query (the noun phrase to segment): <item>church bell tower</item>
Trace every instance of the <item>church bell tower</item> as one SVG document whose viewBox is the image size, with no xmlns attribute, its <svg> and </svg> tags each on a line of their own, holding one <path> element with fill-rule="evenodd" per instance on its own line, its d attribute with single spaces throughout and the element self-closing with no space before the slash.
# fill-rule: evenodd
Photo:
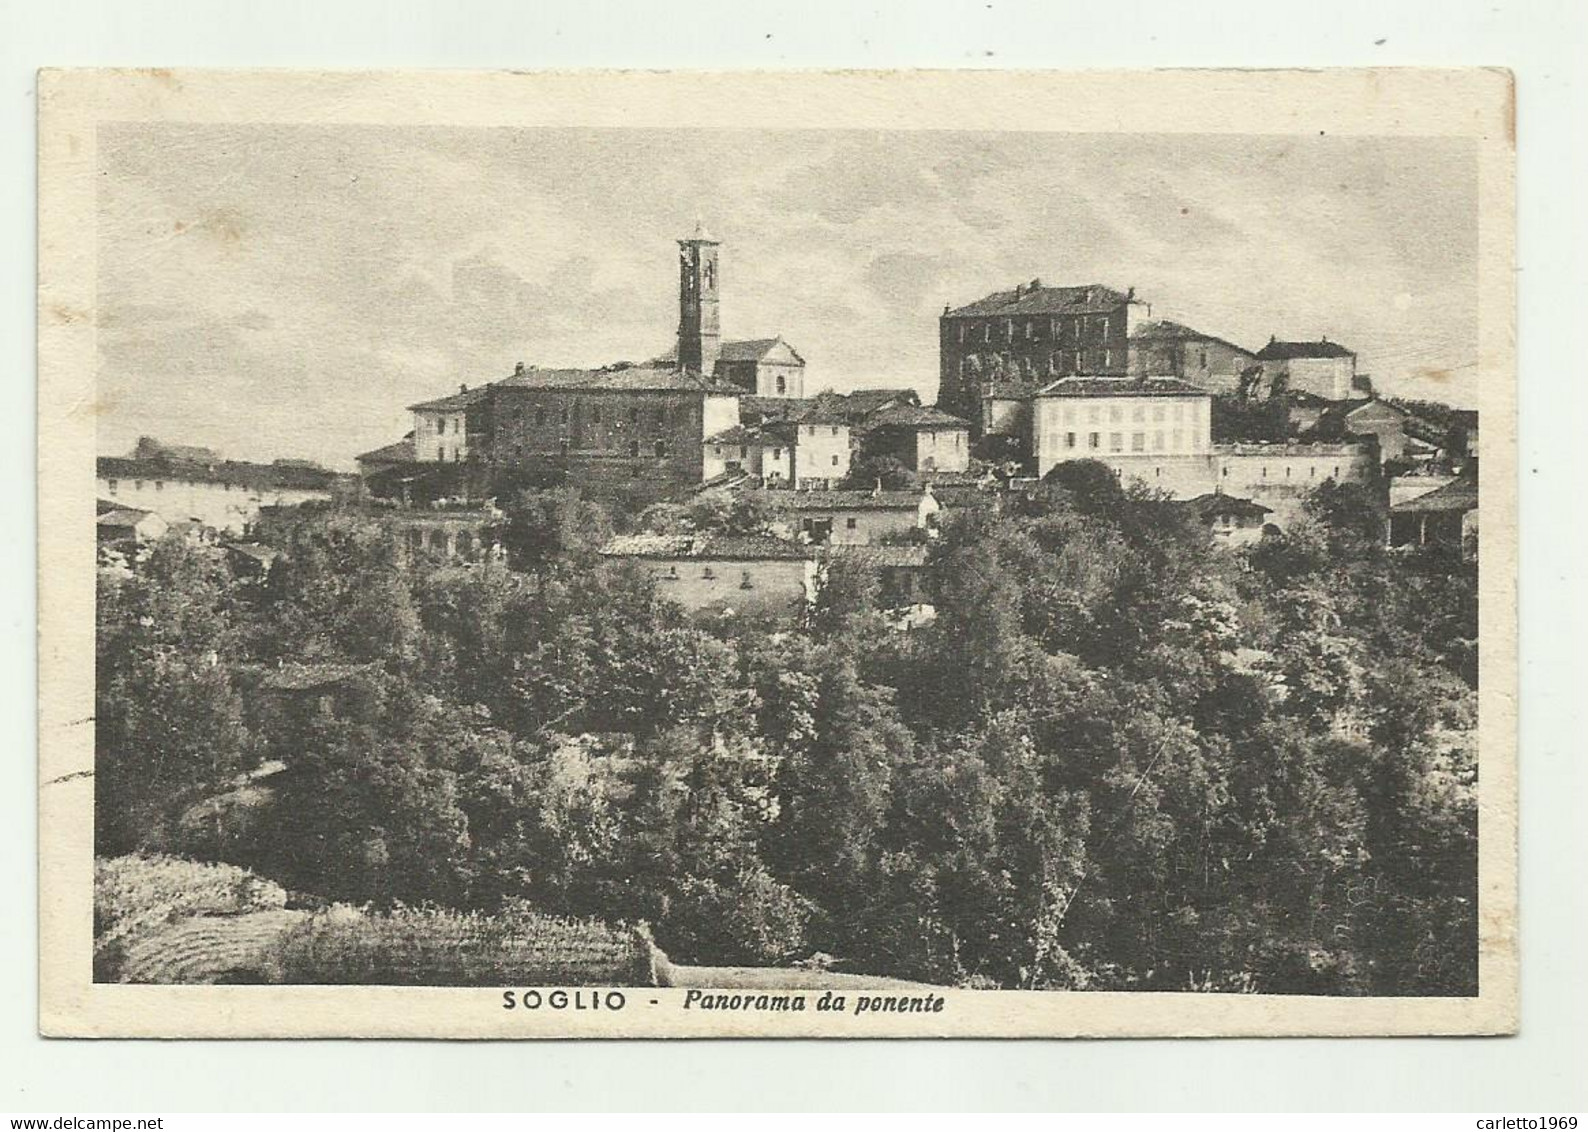
<svg viewBox="0 0 1588 1132">
<path fill-rule="evenodd" d="M 709 378 L 714 372 L 720 349 L 718 254 L 719 244 L 698 221 L 693 236 L 679 240 L 680 288 L 679 292 L 680 316 L 676 357 L 680 371 L 697 372 Z"/>
</svg>

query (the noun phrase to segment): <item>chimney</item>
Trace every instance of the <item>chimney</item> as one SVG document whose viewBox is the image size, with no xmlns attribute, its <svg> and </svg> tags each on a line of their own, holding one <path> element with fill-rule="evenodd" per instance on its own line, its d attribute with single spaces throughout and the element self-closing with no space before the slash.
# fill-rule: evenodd
<svg viewBox="0 0 1588 1132">
<path fill-rule="evenodd" d="M 515 375 L 522 375 L 525 371 L 525 367 L 524 362 L 520 361 L 515 364 Z"/>
<path fill-rule="evenodd" d="M 1041 279 L 1038 277 L 1031 280 L 1028 286 L 1028 291 L 1034 292 L 1040 289 L 1041 285 Z"/>
<path fill-rule="evenodd" d="M 875 486 L 872 494 L 874 498 L 879 498 L 882 491 L 882 486 L 880 477 L 875 478 Z"/>
<path fill-rule="evenodd" d="M 467 393 L 469 390 L 467 383 L 461 383 L 459 389 L 459 393 Z"/>
</svg>

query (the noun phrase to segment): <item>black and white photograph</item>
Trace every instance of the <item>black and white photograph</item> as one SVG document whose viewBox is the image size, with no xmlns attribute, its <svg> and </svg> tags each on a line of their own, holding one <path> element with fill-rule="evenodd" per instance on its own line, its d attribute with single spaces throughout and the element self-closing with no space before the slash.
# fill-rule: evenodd
<svg viewBox="0 0 1588 1132">
<path fill-rule="evenodd" d="M 360 989 L 397 1013 L 407 991 L 448 992 L 380 1033 L 490 1032 L 810 1035 L 1064 1033 L 1069 1010 L 1258 1004 L 1275 1032 L 1423 1032 L 1418 1006 L 1450 1008 L 1426 1033 L 1508 1028 L 1515 912 L 1510 840 L 1513 744 L 1480 676 L 1511 679 L 1510 613 L 1514 518 L 1479 465 L 1513 477 L 1507 279 L 1508 173 L 1503 140 L 1468 129 L 1034 129 L 1030 121 L 897 127 L 829 119 L 725 126 L 709 124 L 399 122 L 152 112 L 95 120 L 76 169 L 89 308 L 41 290 L 41 322 L 73 343 L 72 482 L 70 589 L 92 626 L 69 635 L 76 692 L 44 730 L 81 754 L 43 777 L 79 817 L 70 883 L 92 886 L 86 995 L 172 985 L 261 989 Z M 1506 85 L 1493 73 L 1459 89 L 1475 111 L 1503 120 Z M 180 74 L 117 80 L 193 101 Z M 1130 1032 L 1188 1033 L 1193 1023 L 1137 1013 Z M 319 996 L 323 1035 L 356 1030 Z M 1330 1011 L 1327 1021 L 1288 1020 L 1290 1002 Z"/>
</svg>

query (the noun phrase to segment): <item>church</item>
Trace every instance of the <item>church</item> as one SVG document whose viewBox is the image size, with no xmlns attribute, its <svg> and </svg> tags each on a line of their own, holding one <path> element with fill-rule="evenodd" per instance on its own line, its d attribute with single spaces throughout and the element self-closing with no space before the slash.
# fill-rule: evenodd
<svg viewBox="0 0 1588 1132">
<path fill-rule="evenodd" d="M 805 360 L 782 336 L 723 341 L 720 320 L 720 243 L 698 224 L 692 236 L 678 240 L 679 322 L 673 350 L 640 365 L 620 363 L 593 369 L 545 368 L 519 363 L 511 374 L 477 387 L 412 405 L 414 431 L 396 443 L 358 456 L 361 472 L 373 494 L 418 500 L 453 495 L 480 495 L 566 476 L 586 485 L 619 488 L 629 494 L 656 496 L 705 479 L 704 441 L 740 424 L 740 397 L 803 399 Z"/>
</svg>

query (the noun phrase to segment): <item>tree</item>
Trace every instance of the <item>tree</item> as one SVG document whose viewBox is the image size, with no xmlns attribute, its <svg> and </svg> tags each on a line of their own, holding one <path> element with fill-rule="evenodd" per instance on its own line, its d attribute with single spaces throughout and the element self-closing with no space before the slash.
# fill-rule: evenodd
<svg viewBox="0 0 1588 1132">
<path fill-rule="evenodd" d="M 583 498 L 576 489 L 564 487 L 545 490 L 524 490 L 507 506 L 503 541 L 510 565 L 519 570 L 540 571 L 559 566 L 588 566 L 594 562 L 601 547 L 612 534 L 611 517 L 600 505 Z"/>
<path fill-rule="evenodd" d="M 884 490 L 907 490 L 916 486 L 917 478 L 914 472 L 898 459 L 888 455 L 877 454 L 864 456 L 852 463 L 850 473 L 842 486 L 851 490 L 860 490 L 880 488 Z"/>
</svg>

